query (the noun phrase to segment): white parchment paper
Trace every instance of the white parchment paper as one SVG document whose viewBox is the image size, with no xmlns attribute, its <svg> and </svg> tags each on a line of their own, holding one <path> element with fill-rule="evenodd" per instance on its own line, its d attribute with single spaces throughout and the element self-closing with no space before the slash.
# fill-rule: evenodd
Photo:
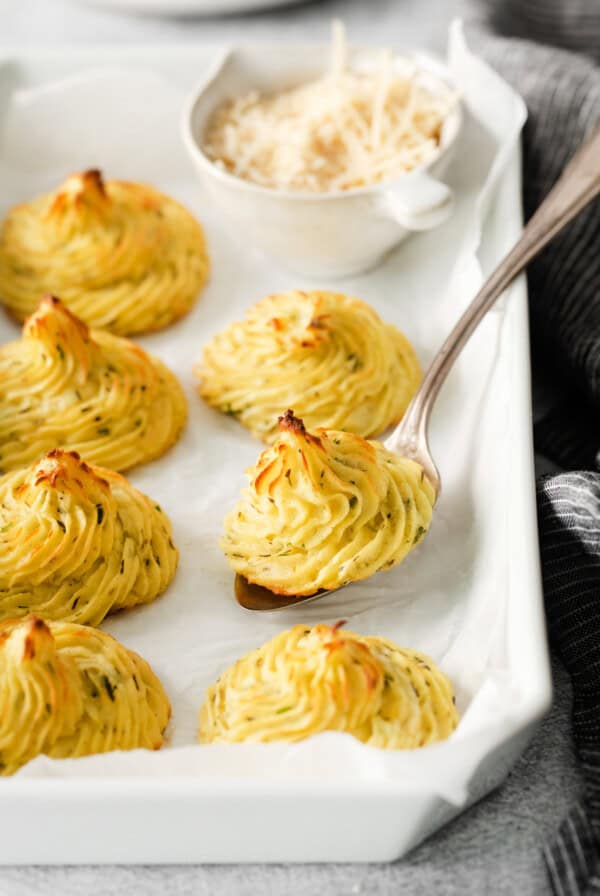
<svg viewBox="0 0 600 896">
<path fill-rule="evenodd" d="M 266 293 L 292 288 L 328 287 L 285 272 L 247 245 L 245 234 L 233 232 L 203 199 L 179 137 L 179 115 L 185 92 L 178 81 L 138 68 L 88 67 L 84 73 L 13 91 L 0 107 L 0 211 L 41 191 L 51 190 L 72 171 L 101 166 L 106 176 L 147 181 L 179 198 L 198 215 L 206 230 L 213 269 L 211 281 L 192 313 L 172 328 L 139 341 L 163 359 L 180 377 L 189 399 L 190 418 L 182 440 L 161 460 L 130 473 L 131 482 L 158 501 L 170 516 L 181 557 L 177 576 L 166 594 L 151 605 L 114 616 L 102 626 L 147 659 L 161 679 L 174 705 L 167 746 L 158 753 L 139 751 L 57 761 L 40 757 L 18 773 L 22 776 L 138 776 L 331 777 L 402 782 L 403 789 L 434 791 L 457 804 L 465 799 L 466 785 L 478 763 L 519 718 L 521 692 L 506 651 L 505 606 L 508 589 L 507 526 L 509 352 L 502 306 L 490 314 L 464 352 L 439 401 L 432 427 L 432 444 L 445 484 L 429 535 L 401 566 L 302 608 L 265 615 L 243 611 L 233 598 L 233 576 L 218 546 L 224 512 L 233 504 L 244 481 L 243 470 L 254 462 L 262 447 L 235 421 L 207 408 L 196 395 L 192 369 L 206 340 Z M 294 745 L 196 746 L 197 715 L 206 687 L 236 658 L 293 624 L 342 619 L 352 630 L 385 636 L 431 654 L 453 680 L 463 720 L 450 741 L 414 752 L 394 753 L 368 749 L 347 735 L 328 733 Z M 448 180 L 456 190 L 457 204 L 452 220 L 435 232 L 412 237 L 375 272 L 332 285 L 363 298 L 408 334 L 426 365 L 482 280 L 478 252 L 482 223 L 498 178 L 515 147 L 525 116 L 523 104 L 506 84 L 466 49 L 459 25 L 451 33 L 449 60 L 468 115 Z M 19 330 L 2 316 L 0 339 L 15 339 Z M 199 59 L 198 80 L 206 64 L 206 55 Z"/>
</svg>

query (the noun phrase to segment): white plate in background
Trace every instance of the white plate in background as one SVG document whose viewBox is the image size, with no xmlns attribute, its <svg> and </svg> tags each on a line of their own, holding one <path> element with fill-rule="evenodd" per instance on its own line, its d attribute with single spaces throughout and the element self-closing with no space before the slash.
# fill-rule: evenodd
<svg viewBox="0 0 600 896">
<path fill-rule="evenodd" d="M 246 13 L 267 10 L 283 6 L 296 5 L 306 0 L 70 0 L 74 3 L 130 13 L 165 17 L 174 16 L 208 16 L 229 15 L 237 13 Z"/>
</svg>

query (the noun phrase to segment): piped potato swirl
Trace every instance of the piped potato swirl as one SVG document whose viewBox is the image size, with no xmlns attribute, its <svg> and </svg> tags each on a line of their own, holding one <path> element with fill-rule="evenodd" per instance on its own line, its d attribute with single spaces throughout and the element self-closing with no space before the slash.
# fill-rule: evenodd
<svg viewBox="0 0 600 896">
<path fill-rule="evenodd" d="M 22 320 L 34 311 L 42 294 L 49 292 L 58 294 L 72 311 L 90 326 L 103 328 L 120 335 L 129 335 L 163 328 L 189 311 L 207 279 L 209 267 L 203 231 L 192 215 L 177 202 L 146 185 L 121 181 L 103 181 L 100 171 L 93 169 L 70 177 L 56 191 L 15 207 L 8 214 L 0 231 L 0 300 L 17 319 Z"/>
<path fill-rule="evenodd" d="M 248 581 L 283 595 L 311 595 L 322 589 L 330 590 L 396 565 L 419 543 L 428 530 L 435 500 L 434 489 L 418 463 L 390 452 L 383 445 L 346 432 L 321 429 L 310 432 L 291 410 L 279 418 L 279 439 L 262 453 L 256 465 L 247 472 L 249 482 L 236 506 L 225 518 L 222 546 L 231 567 Z"/>
<path fill-rule="evenodd" d="M 0 625 L 0 774 L 11 775 L 30 760 L 41 754 L 56 758 L 73 758 L 113 750 L 160 749 L 171 710 L 168 698 L 160 682 L 146 661 L 104 632 L 84 626 L 61 622 L 47 622 L 33 615 L 21 620 L 7 620 Z"/>
<path fill-rule="evenodd" d="M 411 344 L 395 326 L 383 322 L 372 308 L 359 299 L 324 291 L 291 291 L 266 297 L 248 311 L 245 319 L 234 323 L 207 344 L 195 372 L 200 379 L 199 394 L 211 405 L 229 415 L 234 416 L 255 435 L 266 442 L 273 442 L 278 436 L 276 419 L 287 407 L 293 407 L 309 429 L 316 426 L 353 432 L 366 437 L 374 436 L 401 419 L 421 380 L 421 368 Z"/>
<path fill-rule="evenodd" d="M 457 726 L 458 720 L 451 683 L 429 657 L 416 651 L 399 647 L 388 639 L 360 635 L 331 626 L 321 624 L 313 627 L 298 625 L 281 633 L 231 666 L 208 691 L 200 712 L 199 737 L 201 742 L 254 742 L 297 741 L 324 731 L 338 731 L 350 734 L 369 746 L 393 750 L 418 748 L 447 738 Z"/>
<path fill-rule="evenodd" d="M 0 474 L 29 464 L 56 447 L 76 450 L 88 461 L 117 470 L 123 470 L 159 457 L 177 440 L 185 424 L 188 411 L 185 396 L 176 376 L 160 361 L 132 342 L 100 330 L 90 330 L 55 297 L 47 296 L 24 326 L 22 338 L 0 347 Z"/>
<path fill-rule="evenodd" d="M 35 612 L 47 619 L 98 625 L 110 612 L 152 601 L 164 591 L 175 574 L 179 554 L 173 544 L 170 522 L 159 506 L 132 486 L 118 473 L 85 464 L 76 453 L 55 449 L 33 466 L 12 472 L 0 478 L 0 619 L 15 618 Z"/>
</svg>

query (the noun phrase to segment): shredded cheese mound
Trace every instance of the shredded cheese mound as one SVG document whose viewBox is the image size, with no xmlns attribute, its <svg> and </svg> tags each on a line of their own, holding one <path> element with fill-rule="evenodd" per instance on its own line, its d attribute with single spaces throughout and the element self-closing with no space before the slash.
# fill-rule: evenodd
<svg viewBox="0 0 600 896">
<path fill-rule="evenodd" d="M 438 151 L 443 124 L 458 99 L 456 94 L 440 81 L 435 91 L 426 86 L 417 65 L 408 60 L 394 60 L 390 51 L 382 51 L 374 68 L 367 70 L 351 69 L 348 65 L 343 30 L 339 24 L 335 27 L 331 70 L 317 81 L 265 97 L 256 91 L 226 101 L 218 107 L 208 124 L 203 145 L 204 152 L 218 167 L 238 177 L 269 188 L 314 192 L 324 192 L 357 188 L 396 177 L 429 162 Z"/>
</svg>

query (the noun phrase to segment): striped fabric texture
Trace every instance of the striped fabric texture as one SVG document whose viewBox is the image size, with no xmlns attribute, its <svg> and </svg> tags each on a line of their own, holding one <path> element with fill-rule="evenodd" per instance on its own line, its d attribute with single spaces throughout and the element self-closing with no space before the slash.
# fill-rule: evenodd
<svg viewBox="0 0 600 896">
<path fill-rule="evenodd" d="M 535 424 L 536 450 L 566 472 L 542 478 L 538 484 L 538 513 L 546 611 L 551 642 L 560 653 L 571 678 L 573 690 L 573 732 L 585 783 L 584 801 L 572 807 L 544 852 L 550 881 L 557 896 L 600 896 L 600 471 L 600 205 L 597 201 L 562 233 L 532 264 L 528 272 L 534 380 L 545 396 L 551 395 L 548 412 Z M 547 193 L 571 155 L 600 118 L 600 0 L 473 0 L 472 19 L 478 45 L 492 65 L 522 93 L 530 112 L 524 135 L 524 201 L 526 217 L 532 213 Z"/>
<path fill-rule="evenodd" d="M 538 510 L 540 530 L 540 543 L 549 634 L 558 649 L 571 676 L 573 691 L 573 724 L 575 741 L 584 774 L 586 789 L 584 803 L 571 809 L 553 840 L 547 846 L 545 855 L 555 894 L 600 894 L 600 474 L 582 470 L 543 478 L 538 484 Z"/>
</svg>

